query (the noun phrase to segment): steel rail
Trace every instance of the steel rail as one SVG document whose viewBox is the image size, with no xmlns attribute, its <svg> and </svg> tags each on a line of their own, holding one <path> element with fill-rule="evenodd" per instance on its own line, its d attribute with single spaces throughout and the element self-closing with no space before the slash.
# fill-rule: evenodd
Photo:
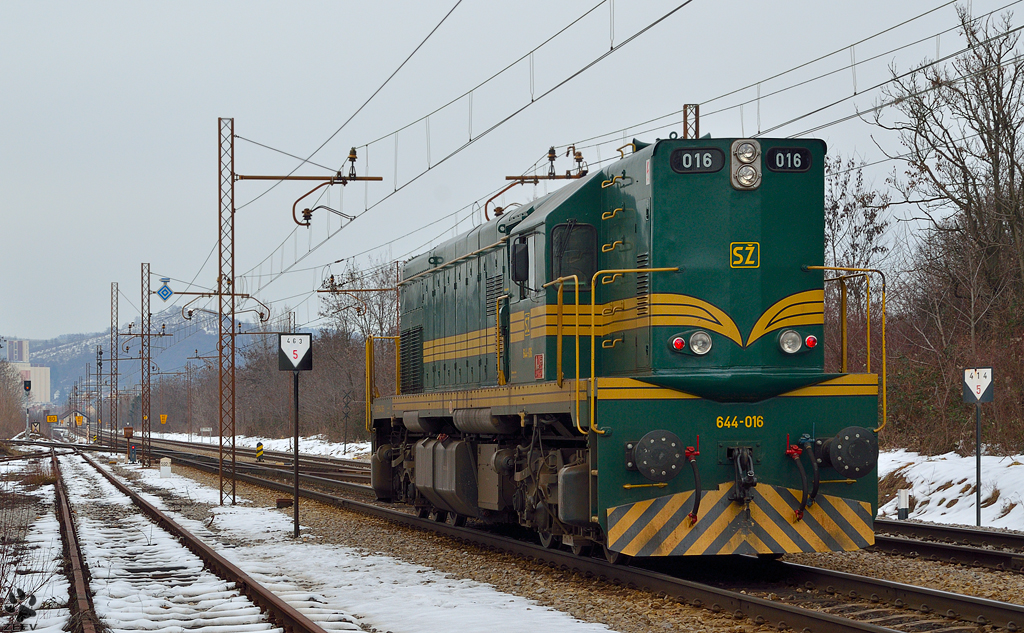
<svg viewBox="0 0 1024 633">
<path fill-rule="evenodd" d="M 1024 572 L 1024 554 L 997 549 L 905 538 L 882 535 L 876 535 L 874 546 L 870 549 L 916 558 L 920 557 L 931 560 L 992 569 L 1002 571 Z"/>
<path fill-rule="evenodd" d="M 169 449 L 155 449 L 153 453 L 171 456 L 173 461 L 212 473 L 218 473 L 215 459 L 209 456 L 189 454 Z M 309 475 L 300 474 L 300 482 L 305 482 L 317 484 L 363 494 L 372 494 L 373 490 L 370 486 Z M 247 470 L 261 470 L 271 475 L 283 477 L 291 480 L 292 473 L 260 465 L 251 465 Z M 258 483 L 269 481 L 252 475 L 246 475 L 241 471 L 235 473 L 236 479 Z M 286 492 L 294 492 L 289 483 Z"/>
<path fill-rule="evenodd" d="M 54 474 L 57 479 L 55 483 L 55 505 L 63 546 L 63 554 L 67 564 L 70 583 L 68 605 L 71 616 L 71 630 L 80 633 L 97 633 L 97 620 L 88 583 L 89 575 L 87 564 L 79 544 L 73 516 L 58 459 L 55 450 L 51 448 L 50 452 Z"/>
<path fill-rule="evenodd" d="M 131 498 L 132 502 L 161 527 L 179 538 L 188 549 L 201 558 L 208 567 L 216 574 L 227 581 L 235 583 L 237 589 L 265 612 L 272 623 L 292 633 L 326 633 L 322 629 L 278 596 L 252 579 L 248 574 L 219 554 L 210 546 L 199 539 L 125 485 L 85 454 L 81 454 L 83 458 L 121 492 Z"/>
<path fill-rule="evenodd" d="M 368 469 L 368 462 L 343 458 L 309 455 L 302 455 L 301 458 L 311 463 L 316 463 L 347 466 L 355 468 Z M 178 440 L 158 439 L 152 441 L 167 444 L 199 449 L 215 450 L 214 445 L 198 442 L 187 442 Z M 264 457 L 282 459 L 290 464 L 293 456 L 291 452 L 274 451 L 264 449 Z M 236 452 L 255 457 L 256 449 L 245 447 L 236 447 Z M 118 444 L 123 443 L 123 438 L 116 438 Z"/>
<path fill-rule="evenodd" d="M 864 577 L 842 572 L 784 562 L 776 563 L 790 582 L 809 588 L 823 589 L 826 593 L 842 594 L 854 598 L 862 597 L 873 602 L 882 602 L 901 608 L 909 608 L 925 614 L 935 614 L 940 617 L 963 620 L 982 625 L 991 625 L 1011 631 L 1021 630 L 1024 625 L 1024 606 L 884 580 Z"/>
<path fill-rule="evenodd" d="M 748 617 L 757 624 L 769 624 L 780 629 L 792 628 L 799 631 L 828 632 L 892 633 L 894 629 L 877 626 L 698 583 L 643 569 L 612 565 L 602 560 L 582 557 L 493 534 L 418 518 L 411 514 L 308 489 L 299 489 L 301 497 L 419 529 L 436 532 L 455 539 L 533 559 L 563 569 L 671 597 L 695 607 L 730 613 L 735 617 Z M 293 491 L 292 485 L 238 473 L 235 478 L 263 487 L 288 493 Z M 212 466 L 203 465 L 203 471 Z"/>
<path fill-rule="evenodd" d="M 899 536 L 938 541 L 956 542 L 964 545 L 987 546 L 1024 550 L 1024 533 L 1004 532 L 965 526 L 953 526 L 889 520 L 885 519 L 875 519 L 876 531 L 889 532 Z"/>
</svg>

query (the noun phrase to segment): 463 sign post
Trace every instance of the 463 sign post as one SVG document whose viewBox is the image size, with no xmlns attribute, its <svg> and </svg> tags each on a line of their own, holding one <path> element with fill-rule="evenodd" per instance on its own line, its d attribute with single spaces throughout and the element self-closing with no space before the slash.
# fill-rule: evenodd
<svg viewBox="0 0 1024 633">
<path fill-rule="evenodd" d="M 976 420 L 976 497 L 977 515 L 976 520 L 977 526 L 981 527 L 981 457 L 982 453 L 981 440 L 980 403 L 992 402 L 994 398 L 993 391 L 993 367 L 964 368 L 963 395 L 964 403 L 975 404 Z"/>
<path fill-rule="evenodd" d="M 293 446 L 294 484 L 293 515 L 294 519 L 294 538 L 299 538 L 299 372 L 312 370 L 312 334 L 292 333 L 280 333 L 279 338 L 279 371 L 292 371 L 294 376 L 294 442 Z"/>
</svg>

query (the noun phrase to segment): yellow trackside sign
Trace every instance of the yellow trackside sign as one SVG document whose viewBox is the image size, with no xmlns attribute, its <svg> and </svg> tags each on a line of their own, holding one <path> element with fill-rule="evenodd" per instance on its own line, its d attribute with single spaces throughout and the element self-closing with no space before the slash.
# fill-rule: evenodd
<svg viewBox="0 0 1024 633">
<path fill-rule="evenodd" d="M 162 424 L 166 424 L 168 416 L 167 414 L 160 414 L 160 423 Z"/>
<path fill-rule="evenodd" d="M 58 416 L 56 415 L 47 415 L 46 419 L 47 423 L 57 423 L 58 421 Z"/>
</svg>

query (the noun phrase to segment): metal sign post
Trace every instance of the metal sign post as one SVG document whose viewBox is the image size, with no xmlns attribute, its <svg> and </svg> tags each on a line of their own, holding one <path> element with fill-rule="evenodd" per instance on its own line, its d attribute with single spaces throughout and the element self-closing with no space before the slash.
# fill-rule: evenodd
<svg viewBox="0 0 1024 633">
<path fill-rule="evenodd" d="M 976 499 L 977 513 L 976 522 L 977 526 L 981 527 L 981 457 L 982 453 L 981 440 L 980 403 L 993 401 L 993 372 L 992 367 L 964 368 L 963 395 L 964 402 L 974 404 L 976 415 Z"/>
<path fill-rule="evenodd" d="M 294 376 L 294 440 L 293 451 L 294 485 L 293 517 L 294 525 L 293 538 L 299 538 L 299 372 L 312 370 L 312 334 L 290 333 L 292 334 L 279 334 L 279 371 L 292 371 Z"/>
</svg>

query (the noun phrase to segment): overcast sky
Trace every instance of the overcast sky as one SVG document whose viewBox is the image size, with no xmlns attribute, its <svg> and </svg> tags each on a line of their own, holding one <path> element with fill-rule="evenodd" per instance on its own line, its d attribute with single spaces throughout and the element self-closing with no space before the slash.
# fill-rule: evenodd
<svg viewBox="0 0 1024 633">
<path fill-rule="evenodd" d="M 271 183 L 242 181 L 236 184 L 236 274 L 250 273 L 238 285 L 278 310 L 296 309 L 298 323 L 316 326 L 318 287 L 330 263 L 345 257 L 403 259 L 441 238 L 473 225 L 472 204 L 504 185 L 504 177 L 529 170 L 551 145 L 579 144 L 592 165 L 610 157 L 625 137 L 649 140 L 681 130 L 679 115 L 643 126 L 642 122 L 702 103 L 701 131 L 717 137 L 750 136 L 796 119 L 766 135 L 793 136 L 875 106 L 891 66 L 901 70 L 961 48 L 956 26 L 954 5 L 934 0 L 774 1 L 695 0 L 556 89 L 552 88 L 677 7 L 681 0 L 617 0 L 597 6 L 597 0 L 500 2 L 463 0 L 391 82 L 311 160 L 331 170 L 341 167 L 351 146 L 360 146 L 359 171 L 384 177 L 384 182 L 335 187 L 318 202 L 360 217 L 338 233 L 337 218 L 318 211 L 311 229 L 295 229 L 290 207 L 312 184 L 287 182 L 265 194 Z M 299 161 L 255 143 L 305 158 L 329 139 L 451 10 L 457 0 L 393 2 L 49 2 L 4 0 L 0 5 L 0 211 L 4 223 L 0 254 L 0 337 L 42 339 L 109 328 L 110 282 L 121 284 L 120 321 L 125 324 L 138 314 L 141 262 L 152 263 L 154 291 L 164 275 L 179 292 L 194 279 L 198 289 L 215 286 L 218 209 L 217 117 L 234 117 L 237 174 L 285 174 L 299 166 Z M 899 146 L 857 118 L 813 132 L 834 150 L 872 162 L 883 158 L 872 137 L 894 152 Z M 505 73 L 448 107 L 394 136 L 395 131 L 468 92 L 592 9 L 591 13 L 532 55 Z M 530 106 L 437 167 L 438 161 L 532 101 Z M 523 201 L 545 192 L 543 185 L 510 191 L 505 202 Z M 1017 2 L 973 0 L 972 12 L 979 15 Z M 893 162 L 869 168 L 869 180 L 881 188 Z M 328 170 L 307 164 L 299 174 L 325 174 Z M 800 65 L 837 50 L 835 55 L 788 73 Z M 154 313 L 168 305 L 153 297 Z"/>
</svg>

